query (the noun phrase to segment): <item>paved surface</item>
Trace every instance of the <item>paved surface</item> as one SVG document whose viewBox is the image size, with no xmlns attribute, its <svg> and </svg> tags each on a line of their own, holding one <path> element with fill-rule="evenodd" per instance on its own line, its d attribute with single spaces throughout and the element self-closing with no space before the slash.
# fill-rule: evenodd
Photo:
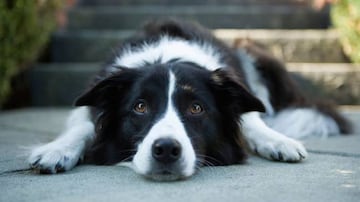
<svg viewBox="0 0 360 202">
<path fill-rule="evenodd" d="M 55 175 L 38 175 L 22 169 L 27 168 L 26 160 L 26 148 L 30 145 L 49 141 L 54 138 L 61 129 L 69 109 L 26 109 L 0 113 L 0 201 L 119 201 L 188 201 L 228 201 L 356 201 L 360 200 L 360 128 L 357 126 L 356 135 L 333 137 L 329 139 L 317 139 L 307 140 L 305 144 L 310 152 L 309 158 L 304 162 L 295 164 L 271 162 L 252 156 L 245 165 L 241 165 L 222 167 L 209 167 L 201 169 L 196 175 L 185 181 L 164 183 L 148 181 L 137 175 L 129 168 L 112 166 L 92 166 L 86 165 L 80 166 L 67 173 Z M 345 110 L 346 115 L 353 120 L 355 124 L 360 125 L 360 112 L 359 108 Z"/>
</svg>

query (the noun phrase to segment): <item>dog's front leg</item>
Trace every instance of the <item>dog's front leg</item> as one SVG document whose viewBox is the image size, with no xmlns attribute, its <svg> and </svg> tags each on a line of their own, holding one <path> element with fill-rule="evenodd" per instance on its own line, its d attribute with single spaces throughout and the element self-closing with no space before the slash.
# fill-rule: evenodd
<svg viewBox="0 0 360 202">
<path fill-rule="evenodd" d="M 63 172 L 71 169 L 77 164 L 79 160 L 83 155 L 87 147 L 92 144 L 94 137 L 94 124 L 91 122 L 89 108 L 87 107 L 80 107 L 73 110 L 67 121 L 65 130 L 58 138 L 51 142 L 36 148 L 32 150 L 31 154 L 28 160 L 32 168 L 41 172 L 39 173 L 54 173 Z"/>
<path fill-rule="evenodd" d="M 271 160 L 276 160 L 280 161 L 293 162 L 301 161 L 303 159 L 307 157 L 307 153 L 304 147 L 301 143 L 282 134 L 268 127 L 263 121 L 260 116 L 259 112 L 252 112 L 241 115 L 242 127 L 244 134 L 246 140 L 251 150 L 261 156 Z"/>
</svg>

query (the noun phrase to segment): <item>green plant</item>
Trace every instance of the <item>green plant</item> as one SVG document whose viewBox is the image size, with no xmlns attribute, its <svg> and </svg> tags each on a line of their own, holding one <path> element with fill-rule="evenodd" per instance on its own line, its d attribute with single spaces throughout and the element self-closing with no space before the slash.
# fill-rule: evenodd
<svg viewBox="0 0 360 202">
<path fill-rule="evenodd" d="M 338 0 L 333 4 L 331 14 L 332 20 L 335 27 L 338 31 L 340 35 L 340 38 L 344 51 L 349 57 L 352 61 L 356 63 L 360 63 L 360 0 Z"/>
<path fill-rule="evenodd" d="M 26 68 L 36 59 L 47 42 L 51 33 L 56 27 L 56 12 L 63 7 L 63 0 L 0 0 L 0 81 L 0 106 L 4 103 L 11 90 L 10 81 L 15 75 Z"/>
</svg>

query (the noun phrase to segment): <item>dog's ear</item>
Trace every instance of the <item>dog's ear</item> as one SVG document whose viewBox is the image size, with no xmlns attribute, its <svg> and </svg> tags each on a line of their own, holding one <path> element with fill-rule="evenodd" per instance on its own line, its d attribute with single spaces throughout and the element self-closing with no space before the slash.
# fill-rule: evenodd
<svg viewBox="0 0 360 202">
<path fill-rule="evenodd" d="M 118 101 L 129 87 L 134 79 L 135 75 L 135 71 L 128 69 L 122 69 L 119 73 L 112 75 L 97 83 L 93 86 L 87 90 L 75 100 L 75 106 L 86 106 L 103 107 L 110 102 L 114 102 Z"/>
<path fill-rule="evenodd" d="M 219 69 L 212 72 L 211 79 L 217 90 L 216 90 L 219 95 L 217 98 L 223 106 L 227 109 L 236 114 L 241 114 L 247 112 L 254 111 L 265 112 L 265 108 L 262 102 L 248 91 L 246 87 L 242 83 L 238 82 L 234 79 L 228 73 L 221 69 Z"/>
</svg>

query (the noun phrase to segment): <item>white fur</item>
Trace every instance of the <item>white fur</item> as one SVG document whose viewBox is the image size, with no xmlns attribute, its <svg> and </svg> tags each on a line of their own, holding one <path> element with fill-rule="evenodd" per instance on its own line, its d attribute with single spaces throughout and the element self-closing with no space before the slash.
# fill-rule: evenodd
<svg viewBox="0 0 360 202">
<path fill-rule="evenodd" d="M 261 156 L 271 160 L 290 161 L 299 161 L 307 157 L 307 153 L 303 145 L 295 140 L 291 139 L 280 133 L 268 127 L 263 121 L 260 116 L 259 112 L 251 112 L 243 115 L 241 117 L 243 124 L 242 124 L 244 135 L 251 150 L 257 153 Z"/>
<path fill-rule="evenodd" d="M 42 146 L 36 148 L 32 151 L 28 161 L 33 168 L 38 169 L 50 171 L 52 173 L 57 173 L 57 166 L 61 166 L 65 170 L 69 170 L 73 168 L 77 163 L 84 153 L 86 147 L 93 143 L 92 142 L 94 138 L 94 124 L 90 120 L 90 116 L 88 107 L 80 107 L 73 110 L 67 121 L 65 131 L 55 140 L 49 143 Z"/>
<path fill-rule="evenodd" d="M 221 57 L 216 49 L 209 44 L 205 43 L 201 43 L 194 41 L 189 41 L 178 38 L 173 38 L 165 35 L 160 38 L 159 42 L 150 43 L 152 44 L 145 43 L 139 48 L 134 49 L 130 49 L 125 50 L 123 54 L 118 56 L 115 61 L 116 65 L 122 66 L 130 68 L 135 68 L 140 66 L 146 63 L 153 63 L 157 62 L 164 63 L 169 62 L 170 60 L 178 58 L 182 61 L 186 61 L 195 63 L 201 66 L 210 70 L 214 70 L 226 66 L 220 62 Z M 117 71 L 117 69 L 115 68 L 112 70 Z"/>
<path fill-rule="evenodd" d="M 327 137 L 330 135 L 340 134 L 339 128 L 335 121 L 331 118 L 327 116 L 322 114 L 315 109 L 305 108 L 293 108 L 291 109 L 286 109 L 281 111 L 274 116 L 265 117 L 265 121 L 271 128 L 288 136 L 296 139 L 300 139 L 310 137 Z"/>
<path fill-rule="evenodd" d="M 175 89 L 175 79 L 174 75 L 170 72 L 170 77 L 167 109 L 163 117 L 153 126 L 145 137 L 141 144 L 139 144 L 137 152 L 134 157 L 133 160 L 134 167 L 137 172 L 141 174 L 148 174 L 154 161 L 152 157 L 152 146 L 154 142 L 158 139 L 163 138 L 172 138 L 178 141 L 182 148 L 182 153 L 179 161 L 182 168 L 182 173 L 183 177 L 187 177 L 192 175 L 195 171 L 196 160 L 196 156 L 190 140 L 186 133 L 185 128 L 177 113 L 175 108 L 173 105 L 172 96 Z"/>
<path fill-rule="evenodd" d="M 273 115 L 274 114 L 274 110 L 270 101 L 269 97 L 269 93 L 267 88 L 264 84 L 255 66 L 255 62 L 253 58 L 242 50 L 238 50 L 238 55 L 240 58 L 245 76 L 245 77 L 252 92 L 257 98 L 261 100 L 264 105 L 266 109 L 266 113 L 269 115 Z"/>
</svg>

